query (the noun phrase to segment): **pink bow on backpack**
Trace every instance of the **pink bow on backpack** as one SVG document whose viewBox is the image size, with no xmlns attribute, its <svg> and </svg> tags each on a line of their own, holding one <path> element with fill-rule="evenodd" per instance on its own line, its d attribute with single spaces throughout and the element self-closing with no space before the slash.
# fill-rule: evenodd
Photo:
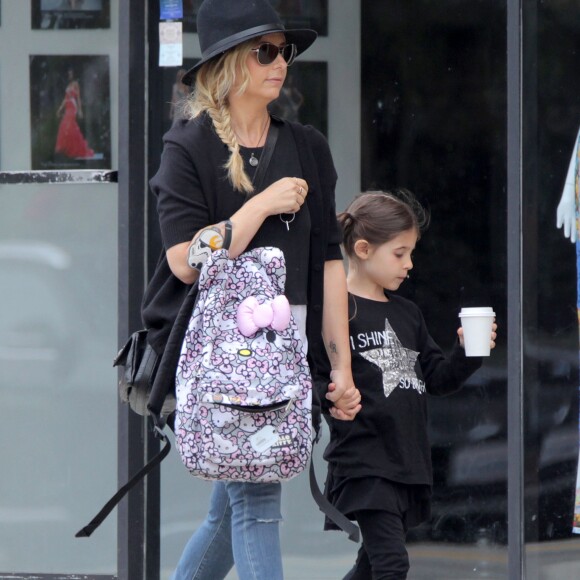
<svg viewBox="0 0 580 580">
<path fill-rule="evenodd" d="M 239 305 L 237 313 L 237 325 L 242 335 L 249 337 L 253 335 L 261 328 L 270 327 L 277 331 L 281 331 L 287 328 L 290 322 L 291 314 L 290 306 L 287 298 L 283 295 L 279 295 L 274 299 L 260 304 L 257 299 L 253 296 L 248 297 Z"/>
</svg>

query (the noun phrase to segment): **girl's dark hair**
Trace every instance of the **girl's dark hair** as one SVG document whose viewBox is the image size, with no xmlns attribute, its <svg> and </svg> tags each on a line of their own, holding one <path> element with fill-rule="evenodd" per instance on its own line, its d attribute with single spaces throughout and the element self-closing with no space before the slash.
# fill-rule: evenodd
<svg viewBox="0 0 580 580">
<path fill-rule="evenodd" d="M 358 240 L 363 239 L 374 245 L 380 245 L 391 240 L 403 232 L 414 229 L 419 237 L 428 225 L 429 215 L 409 190 L 401 188 L 389 191 L 370 191 L 358 195 L 345 210 L 337 216 L 343 231 L 343 243 L 346 254 L 350 257 L 355 257 L 354 245 Z"/>
</svg>

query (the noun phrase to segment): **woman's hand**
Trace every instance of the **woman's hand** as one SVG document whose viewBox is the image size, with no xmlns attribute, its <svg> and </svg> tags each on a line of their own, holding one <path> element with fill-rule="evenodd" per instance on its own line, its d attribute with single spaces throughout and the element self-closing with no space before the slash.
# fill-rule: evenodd
<svg viewBox="0 0 580 580">
<path fill-rule="evenodd" d="M 333 418 L 341 420 L 353 420 L 361 408 L 361 394 L 354 384 L 351 373 L 334 370 L 331 373 L 331 379 L 326 396 L 326 398 L 334 403 L 334 406 L 330 408 L 329 412 Z"/>
<path fill-rule="evenodd" d="M 285 213 L 294 213 L 298 212 L 305 201 L 308 191 L 308 183 L 303 179 L 295 177 L 284 177 L 275 182 L 250 200 L 251 203 L 261 203 L 261 209 L 268 215 L 275 215 Z"/>
</svg>

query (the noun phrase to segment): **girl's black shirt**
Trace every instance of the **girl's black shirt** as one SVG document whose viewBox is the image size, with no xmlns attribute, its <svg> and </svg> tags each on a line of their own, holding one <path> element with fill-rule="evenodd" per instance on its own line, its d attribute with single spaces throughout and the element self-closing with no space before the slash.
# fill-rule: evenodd
<svg viewBox="0 0 580 580">
<path fill-rule="evenodd" d="M 466 358 L 462 347 L 457 343 L 448 359 L 429 334 L 419 308 L 412 301 L 389 293 L 387 303 L 349 295 L 350 327 L 353 379 L 362 396 L 362 408 L 352 423 L 328 418 L 332 438 L 324 453 L 332 475 L 339 478 L 377 477 L 403 484 L 432 485 L 432 469 L 427 427 L 427 395 L 446 395 L 459 389 L 464 381 L 481 365 L 481 358 Z"/>
</svg>

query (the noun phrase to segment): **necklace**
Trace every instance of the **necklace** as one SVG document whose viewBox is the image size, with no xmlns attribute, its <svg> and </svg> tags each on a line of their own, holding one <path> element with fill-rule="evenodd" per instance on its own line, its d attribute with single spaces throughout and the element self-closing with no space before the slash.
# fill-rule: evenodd
<svg viewBox="0 0 580 580">
<path fill-rule="evenodd" d="M 262 132 L 258 141 L 254 148 L 258 147 L 263 138 L 270 121 L 270 116 L 268 115 L 263 128 Z M 248 162 L 253 167 L 257 167 L 260 159 L 255 156 L 254 151 L 252 151 L 250 158 Z M 239 141 L 240 139 L 236 131 L 236 135 Z M 260 156 L 261 158 L 261 153 Z"/>
<path fill-rule="evenodd" d="M 286 225 L 287 231 L 290 231 L 290 225 L 294 220 L 296 216 L 295 212 L 294 214 L 289 214 L 291 215 L 291 219 L 285 219 L 286 214 L 279 214 L 279 219 Z"/>
</svg>

